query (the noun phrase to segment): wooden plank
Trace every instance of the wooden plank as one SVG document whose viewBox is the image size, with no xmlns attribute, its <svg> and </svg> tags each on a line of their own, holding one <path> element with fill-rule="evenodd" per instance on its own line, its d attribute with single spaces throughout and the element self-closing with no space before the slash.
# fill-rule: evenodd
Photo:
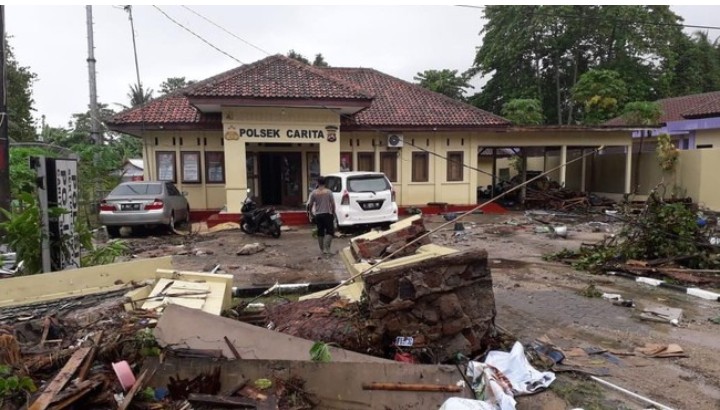
<svg viewBox="0 0 720 410">
<path fill-rule="evenodd" d="M 215 406 L 233 408 L 257 408 L 257 403 L 253 400 L 236 397 L 227 397 L 204 394 L 199 394 L 191 393 L 188 398 L 188 401 L 197 403 L 208 404 Z"/>
<path fill-rule="evenodd" d="M 148 373 L 147 369 L 143 370 L 139 377 L 137 378 L 135 383 L 128 393 L 126 395 L 122 402 L 117 409 L 121 410 L 125 410 L 128 408 L 134 397 L 141 388 Z"/>
<path fill-rule="evenodd" d="M 232 343 L 228 338 L 227 336 L 223 336 L 224 340 L 228 346 L 232 353 L 235 358 L 239 360 L 241 357 L 239 353 L 235 347 Z"/>
<path fill-rule="evenodd" d="M 29 410 L 45 410 L 55 397 L 63 388 L 67 382 L 71 379 L 73 375 L 90 351 L 90 348 L 79 348 L 70 358 L 56 376 L 48 384 L 37 399 L 29 408 Z"/>
<path fill-rule="evenodd" d="M 49 331 L 51 324 L 51 318 L 46 316 L 44 319 L 44 325 L 42 334 L 40 342 L 40 346 L 43 347 L 46 342 Z"/>
<path fill-rule="evenodd" d="M 374 390 L 397 391 L 431 392 L 462 392 L 462 387 L 455 385 L 445 385 L 423 384 L 399 383 L 387 383 L 373 382 L 371 383 L 363 383 L 362 388 L 365 390 Z"/>
<path fill-rule="evenodd" d="M 61 410 L 66 408 L 74 403 L 86 395 L 101 383 L 97 381 L 87 380 L 77 384 L 71 392 L 69 388 L 57 395 L 51 406 L 50 405 L 49 410 Z"/>
<path fill-rule="evenodd" d="M 84 361 L 78 373 L 78 380 L 81 381 L 85 380 L 90 368 L 94 362 L 98 347 L 103 335 L 103 331 L 101 329 L 93 338 L 93 345 L 90 352 L 87 357 Z"/>
</svg>

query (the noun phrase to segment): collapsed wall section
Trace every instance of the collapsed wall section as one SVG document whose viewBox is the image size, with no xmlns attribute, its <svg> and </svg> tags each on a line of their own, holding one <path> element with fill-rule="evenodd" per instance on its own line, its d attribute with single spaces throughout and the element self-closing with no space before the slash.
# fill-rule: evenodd
<svg viewBox="0 0 720 410">
<path fill-rule="evenodd" d="M 366 295 L 368 299 L 370 320 L 378 330 L 382 329 L 384 340 L 393 340 L 397 337 L 414 337 L 413 348 L 430 347 L 439 362 L 450 360 L 456 353 L 471 354 L 482 350 L 492 332 L 496 312 L 490 272 L 487 263 L 487 252 L 483 250 L 470 250 L 465 252 L 441 256 L 377 271 L 364 277 Z"/>
</svg>

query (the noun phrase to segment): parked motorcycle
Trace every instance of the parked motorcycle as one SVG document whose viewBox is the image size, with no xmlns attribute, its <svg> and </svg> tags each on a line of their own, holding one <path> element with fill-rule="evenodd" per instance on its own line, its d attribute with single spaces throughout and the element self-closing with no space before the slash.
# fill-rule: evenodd
<svg viewBox="0 0 720 410">
<path fill-rule="evenodd" d="M 241 230 L 247 234 L 253 234 L 260 233 L 269 235 L 278 239 L 281 235 L 282 220 L 279 213 L 273 207 L 258 208 L 256 203 L 250 196 L 250 190 L 248 190 L 248 196 L 244 201 L 241 209 L 242 217 L 240 224 Z"/>
</svg>

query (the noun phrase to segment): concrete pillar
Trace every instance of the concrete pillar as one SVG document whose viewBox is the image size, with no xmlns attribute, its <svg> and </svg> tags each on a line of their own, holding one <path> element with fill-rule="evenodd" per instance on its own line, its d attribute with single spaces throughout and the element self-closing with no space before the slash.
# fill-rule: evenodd
<svg viewBox="0 0 720 410">
<path fill-rule="evenodd" d="M 324 141 L 319 144 L 320 170 L 321 175 L 325 175 L 331 173 L 335 173 L 340 171 L 340 133 L 338 129 L 337 133 L 338 135 L 337 141 L 333 142 Z M 356 161 L 356 157 L 352 160 Z M 356 164 L 352 165 L 356 167 Z"/>
<path fill-rule="evenodd" d="M 565 164 L 567 161 L 567 148 L 566 144 L 561 146 L 560 158 L 560 162 L 562 165 L 560 169 L 560 173 L 559 182 L 562 187 L 566 187 L 566 174 L 567 168 Z"/>
<path fill-rule="evenodd" d="M 624 193 L 628 194 L 632 192 L 632 145 L 628 145 L 626 148 L 626 155 L 625 178 L 625 182 Z"/>
<path fill-rule="evenodd" d="M 583 148 L 580 153 L 582 158 L 581 161 L 581 178 L 580 191 L 585 193 L 586 189 L 586 164 L 585 149 Z"/>
<path fill-rule="evenodd" d="M 374 171 L 376 172 L 380 172 L 380 145 L 381 139 L 374 136 L 374 142 L 375 140 L 374 147 Z"/>
<path fill-rule="evenodd" d="M 227 139 L 226 137 L 224 146 L 225 168 L 225 176 L 226 182 L 225 186 L 226 196 L 226 208 L 228 213 L 240 213 L 242 203 L 245 199 L 247 195 L 246 150 L 246 144 L 244 140 L 236 139 Z"/>
</svg>

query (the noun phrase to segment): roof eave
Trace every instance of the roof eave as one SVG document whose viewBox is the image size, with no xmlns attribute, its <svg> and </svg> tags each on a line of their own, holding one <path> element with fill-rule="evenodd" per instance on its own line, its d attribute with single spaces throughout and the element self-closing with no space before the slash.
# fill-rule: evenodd
<svg viewBox="0 0 720 410">
<path fill-rule="evenodd" d="M 136 137 L 142 138 L 145 132 L 150 131 L 183 131 L 187 130 L 206 131 L 222 131 L 222 122 L 206 122 L 180 123 L 176 122 L 160 123 L 147 123 L 143 124 L 134 122 L 132 123 L 107 123 L 109 129 L 112 131 L 124 133 Z"/>
</svg>

